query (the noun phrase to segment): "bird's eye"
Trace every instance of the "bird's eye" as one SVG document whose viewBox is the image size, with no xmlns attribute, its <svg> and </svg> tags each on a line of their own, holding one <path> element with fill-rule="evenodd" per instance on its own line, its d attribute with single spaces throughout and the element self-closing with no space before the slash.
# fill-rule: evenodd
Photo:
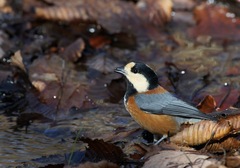
<svg viewBox="0 0 240 168">
<path fill-rule="evenodd" d="M 132 72 L 136 74 L 137 73 L 139 72 L 137 68 L 132 68 Z"/>
</svg>

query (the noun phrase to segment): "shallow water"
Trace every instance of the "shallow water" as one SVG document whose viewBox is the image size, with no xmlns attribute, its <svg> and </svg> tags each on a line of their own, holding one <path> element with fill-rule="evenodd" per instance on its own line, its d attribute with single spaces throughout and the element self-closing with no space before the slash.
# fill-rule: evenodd
<svg viewBox="0 0 240 168">
<path fill-rule="evenodd" d="M 27 134 L 24 128 L 18 131 L 14 131 L 11 127 L 15 126 L 15 117 L 8 117 L 1 115 L 0 118 L 1 127 L 0 128 L 0 158 L 0 167 L 13 167 L 17 166 L 24 167 L 36 167 L 43 166 L 49 164 L 60 163 L 64 161 L 67 162 L 64 157 L 64 154 L 81 149 L 84 150 L 85 146 L 83 143 L 74 144 L 74 140 L 72 137 L 75 135 L 93 138 L 102 138 L 100 137 L 112 132 L 117 128 L 122 126 L 126 127 L 131 128 L 137 127 L 136 123 L 133 121 L 129 115 L 118 107 L 115 108 L 118 110 L 112 110 L 112 112 L 108 112 L 103 109 L 92 111 L 85 112 L 80 118 L 70 119 L 66 120 L 58 121 L 54 123 L 43 123 L 35 122 L 30 125 Z M 45 156 L 54 155 L 59 154 L 60 156 L 57 162 L 56 160 L 57 156 L 53 159 L 40 159 Z M 122 114 L 119 110 L 123 111 Z"/>
</svg>

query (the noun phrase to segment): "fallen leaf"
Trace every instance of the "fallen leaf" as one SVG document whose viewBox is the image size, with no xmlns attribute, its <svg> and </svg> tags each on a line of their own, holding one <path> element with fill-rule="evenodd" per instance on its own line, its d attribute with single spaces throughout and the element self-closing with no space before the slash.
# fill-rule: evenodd
<svg viewBox="0 0 240 168">
<path fill-rule="evenodd" d="M 197 107 L 200 111 L 205 113 L 209 113 L 213 112 L 216 108 L 216 103 L 214 99 L 211 95 L 207 95 L 197 106 Z"/>
<path fill-rule="evenodd" d="M 88 59 L 87 63 L 85 64 L 90 68 L 88 69 L 93 69 L 101 72 L 102 73 L 106 74 L 114 72 L 114 69 L 119 66 L 121 65 L 112 58 L 107 55 L 105 54 L 107 53 L 100 53 L 98 54 L 92 58 Z"/>
<path fill-rule="evenodd" d="M 149 158 L 149 160 L 145 162 L 143 168 L 156 167 L 160 168 L 185 167 L 191 167 L 195 168 L 202 167 L 207 167 L 217 162 L 218 161 L 214 161 L 208 160 L 209 156 L 205 155 L 196 154 L 188 152 L 181 151 L 175 150 L 164 150 L 159 153 Z"/>
<path fill-rule="evenodd" d="M 46 84 L 44 82 L 40 81 L 32 81 L 33 86 L 40 92 L 41 92 L 46 88 Z"/>
<path fill-rule="evenodd" d="M 240 130 L 240 114 L 235 115 L 231 115 L 226 117 L 227 118 L 222 119 L 223 121 L 228 123 L 232 128 L 234 132 L 239 132 Z M 239 113 L 239 109 L 238 112 Z"/>
<path fill-rule="evenodd" d="M 89 43 L 91 46 L 92 47 L 96 49 L 102 48 L 104 46 L 111 43 L 110 37 L 105 36 L 101 35 L 93 37 L 91 37 L 89 39 Z"/>
<path fill-rule="evenodd" d="M 226 158 L 226 165 L 227 167 L 236 168 L 240 167 L 240 156 L 229 156 L 227 157 Z"/>
<path fill-rule="evenodd" d="M 239 95 L 240 95 L 239 90 L 230 86 L 221 86 L 223 85 L 218 86 L 214 84 L 210 85 L 209 84 L 209 88 L 206 87 L 206 88 L 198 92 L 198 94 L 194 99 L 195 102 L 200 102 L 197 100 L 200 100 L 209 95 L 210 93 L 211 95 L 211 96 L 214 100 L 216 104 L 216 110 L 219 111 L 223 111 L 232 107 L 237 103 Z M 214 105 L 213 103 L 212 105 Z"/>
<path fill-rule="evenodd" d="M 29 76 L 32 81 L 39 81 L 44 83 L 44 89 L 38 94 L 39 101 L 56 109 L 55 112 L 58 112 L 60 114 L 64 111 L 68 111 L 71 107 L 75 107 L 79 109 L 95 108 L 96 107 L 93 101 L 87 97 L 87 93 L 88 87 L 87 82 L 88 82 L 84 75 L 80 75 L 81 72 L 75 71 L 73 64 L 64 60 L 59 57 L 55 56 L 50 56 L 49 58 L 45 57 L 38 59 L 33 62 L 29 68 Z"/>
<path fill-rule="evenodd" d="M 225 136 L 229 134 L 232 129 L 232 127 L 228 125 L 228 123 L 224 121 L 222 122 L 216 122 L 207 120 L 203 120 L 203 121 L 198 122 L 184 129 L 180 132 L 170 138 L 170 141 L 177 144 L 183 145 L 187 145 L 191 146 L 198 145 L 205 143 L 212 140 L 219 140 Z"/>
<path fill-rule="evenodd" d="M 238 150 L 240 147 L 240 142 L 237 138 L 233 137 L 228 137 L 223 140 L 219 142 L 215 142 L 207 144 L 207 146 L 203 148 L 203 150 L 207 150 L 209 152 L 218 153 L 216 152 L 222 153 L 226 151 L 229 152 L 229 151 Z"/>
<path fill-rule="evenodd" d="M 218 110 L 218 111 L 222 111 L 229 108 L 230 107 L 232 107 L 237 101 L 240 94 L 238 89 L 232 88 L 230 87 L 232 86 L 225 86 L 221 88 L 214 94 L 212 94 L 213 97 L 216 102 Z"/>
<path fill-rule="evenodd" d="M 173 6 L 172 0 L 139 0 L 137 4 L 137 8 L 139 9 L 142 14 L 143 17 L 146 17 L 146 21 L 147 20 L 151 23 L 157 26 L 163 26 L 165 23 L 170 21 L 171 19 L 172 6 Z"/>
<path fill-rule="evenodd" d="M 26 72 L 25 65 L 23 63 L 22 57 L 20 51 L 16 51 L 18 52 L 15 52 L 13 56 L 11 58 L 11 64 L 19 68 L 25 72 Z"/>
<path fill-rule="evenodd" d="M 87 162 L 83 164 L 81 164 L 75 168 L 119 168 L 119 166 L 115 164 L 105 160 L 95 163 L 89 162 Z M 72 165 L 71 167 L 67 166 L 63 167 L 66 168 L 72 168 Z"/>
<path fill-rule="evenodd" d="M 128 146 L 127 151 L 124 152 L 126 153 L 130 156 L 129 157 L 135 160 L 140 160 L 146 153 L 148 151 L 139 144 L 133 144 L 130 146 Z"/>
<path fill-rule="evenodd" d="M 124 1 L 100 0 L 102 1 L 94 0 L 83 0 L 80 4 L 66 6 L 66 5 L 47 7 L 44 8 L 40 7 L 35 7 L 35 13 L 36 17 L 51 20 L 68 21 L 66 22 L 79 20 L 86 21 L 95 21 L 109 32 L 110 34 L 122 32 L 131 32 L 137 36 L 142 37 L 152 38 L 161 37 L 162 35 L 158 32 L 158 28 L 170 20 L 171 16 L 172 6 L 172 2 L 168 0 L 142 0 L 135 4 Z M 124 25 L 128 25 L 127 27 Z"/>
<path fill-rule="evenodd" d="M 227 7 L 225 6 L 213 4 L 209 4 L 203 3 L 203 4 L 197 7 L 194 11 L 195 16 L 197 23 L 198 24 L 194 27 L 189 29 L 189 33 L 192 37 L 196 38 L 198 36 L 202 36 L 202 35 L 206 36 L 210 36 L 218 40 L 239 40 L 240 38 L 240 28 L 239 30 L 240 23 L 240 19 L 236 17 L 235 16 L 234 14 L 229 12 Z"/>
<path fill-rule="evenodd" d="M 118 103 L 122 98 L 125 92 L 125 81 L 121 77 L 120 80 L 118 74 L 114 73 L 110 73 L 106 75 L 95 70 L 91 70 L 90 68 L 89 73 L 89 75 L 88 75 L 91 81 L 91 83 L 90 87 L 87 92 L 88 93 L 88 97 L 96 101 L 98 100 L 102 100 L 105 102 Z M 114 68 L 116 67 L 111 67 Z"/>
<path fill-rule="evenodd" d="M 85 44 L 82 38 L 79 38 L 76 40 L 68 46 L 65 49 L 62 54 L 63 58 L 72 62 L 76 62 L 82 55 L 82 51 L 84 50 L 85 46 Z"/>
<path fill-rule="evenodd" d="M 87 93 L 85 87 L 80 85 L 81 84 L 73 84 L 68 83 L 64 85 L 59 84 L 61 83 L 55 82 L 51 82 L 49 83 L 48 83 L 45 89 L 40 93 L 39 97 L 42 102 L 44 102 L 49 105 L 54 106 L 59 109 L 69 110 L 71 107 L 83 108 L 82 107 L 85 101 L 92 101 L 86 98 Z"/>
<path fill-rule="evenodd" d="M 97 140 L 99 139 L 92 140 L 88 138 L 80 138 L 81 141 L 88 144 L 88 148 L 86 150 L 88 157 L 92 158 L 94 160 L 91 160 L 97 162 L 95 161 L 107 160 L 114 163 L 121 164 L 125 161 L 125 155 L 120 147 L 116 146 L 113 144 L 106 142 L 105 142 L 102 140 Z"/>
</svg>

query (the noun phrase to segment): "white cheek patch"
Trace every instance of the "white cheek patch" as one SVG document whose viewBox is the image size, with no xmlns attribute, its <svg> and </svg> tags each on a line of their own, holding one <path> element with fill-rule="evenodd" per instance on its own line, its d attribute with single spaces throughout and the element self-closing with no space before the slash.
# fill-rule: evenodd
<svg viewBox="0 0 240 168">
<path fill-rule="evenodd" d="M 136 74 L 132 72 L 131 71 L 132 67 L 136 64 L 132 62 L 133 63 L 129 63 L 125 68 L 126 76 L 130 83 L 132 83 L 132 84 L 137 91 L 137 92 L 141 93 L 139 92 L 144 92 L 148 91 L 149 83 L 145 77 L 143 76 L 145 75 L 140 74 Z"/>
<path fill-rule="evenodd" d="M 132 83 L 134 87 L 137 91 L 137 92 L 141 93 L 139 92 L 144 92 L 148 91 L 149 84 L 148 83 L 148 82 L 144 76 L 140 74 L 135 74 L 134 73 L 130 74 L 128 77 L 127 75 L 128 80 Z"/>
</svg>

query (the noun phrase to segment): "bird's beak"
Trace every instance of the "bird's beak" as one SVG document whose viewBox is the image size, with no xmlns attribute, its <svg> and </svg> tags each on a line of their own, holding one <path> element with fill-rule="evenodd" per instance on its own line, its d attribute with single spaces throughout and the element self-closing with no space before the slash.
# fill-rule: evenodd
<svg viewBox="0 0 240 168">
<path fill-rule="evenodd" d="M 117 67 L 114 71 L 121 74 L 126 75 L 126 70 L 125 72 L 124 67 Z"/>
</svg>

